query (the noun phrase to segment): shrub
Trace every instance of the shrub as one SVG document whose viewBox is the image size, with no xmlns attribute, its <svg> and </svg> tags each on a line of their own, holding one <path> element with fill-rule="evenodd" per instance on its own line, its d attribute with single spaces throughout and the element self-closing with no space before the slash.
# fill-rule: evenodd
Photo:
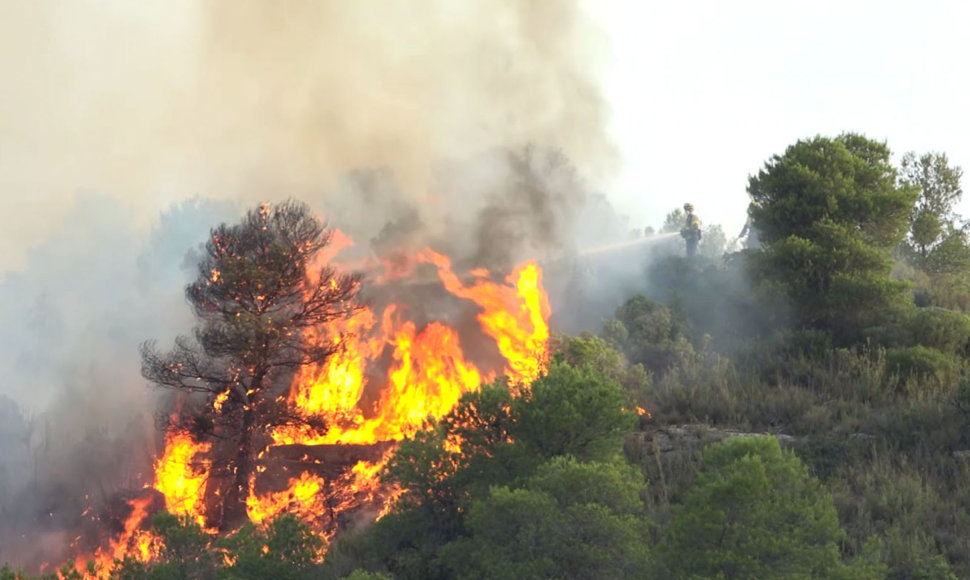
<svg viewBox="0 0 970 580">
<path fill-rule="evenodd" d="M 944 385 L 955 370 L 955 364 L 952 358 L 937 349 L 923 346 L 915 346 L 906 348 L 894 349 L 887 351 L 887 368 L 899 377 L 899 384 L 906 385 L 908 390 L 912 391 L 921 385 L 938 388 Z M 915 385 L 909 380 L 916 381 Z"/>
<path fill-rule="evenodd" d="M 911 335 L 913 346 L 923 346 L 936 349 L 945 353 L 967 355 L 970 344 L 970 317 L 960 313 L 940 308 L 919 308 L 907 319 L 907 326 Z"/>
</svg>

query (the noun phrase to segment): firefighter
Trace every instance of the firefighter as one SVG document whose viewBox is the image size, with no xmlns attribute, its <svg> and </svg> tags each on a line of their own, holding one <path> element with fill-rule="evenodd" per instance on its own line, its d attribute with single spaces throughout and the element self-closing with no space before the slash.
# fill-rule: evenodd
<svg viewBox="0 0 970 580">
<path fill-rule="evenodd" d="M 753 201 L 749 204 L 746 223 L 744 225 L 738 239 L 743 238 L 747 236 L 744 247 L 747 249 L 758 249 L 760 245 L 759 233 L 753 222 L 752 212 L 759 206 Z"/>
<path fill-rule="evenodd" d="M 686 213 L 685 226 L 681 229 L 680 234 L 686 240 L 687 254 L 688 258 L 696 255 L 697 249 L 702 236 L 701 223 L 700 219 L 694 214 L 694 206 L 687 202 L 683 207 Z"/>
</svg>

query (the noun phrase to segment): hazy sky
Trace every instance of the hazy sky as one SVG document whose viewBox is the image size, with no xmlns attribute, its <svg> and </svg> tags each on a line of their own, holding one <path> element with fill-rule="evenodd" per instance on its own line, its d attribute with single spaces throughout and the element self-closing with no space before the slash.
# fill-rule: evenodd
<svg viewBox="0 0 970 580">
<path fill-rule="evenodd" d="M 607 194 L 635 225 L 659 225 L 665 212 L 691 200 L 706 224 L 719 223 L 733 236 L 744 221 L 746 177 L 798 138 L 855 131 L 889 142 L 897 157 L 906 150 L 946 152 L 954 164 L 970 168 L 970 115 L 967 110 L 970 3 L 953 0 L 732 1 L 624 2 L 607 0 L 587 3 L 603 34 L 578 25 L 564 3 L 548 2 L 527 10 L 514 1 L 458 4 L 450 0 L 425 0 L 428 16 L 380 2 L 332 3 L 306 17 L 292 6 L 313 7 L 319 3 L 293 1 L 272 12 L 258 2 L 194 2 L 136 3 L 123 0 L 32 1 L 0 0 L 0 209 L 0 272 L 22 265 L 26 251 L 59 227 L 77 190 L 91 190 L 131 201 L 136 221 L 144 227 L 172 203 L 197 194 L 222 198 L 239 191 L 246 200 L 313 190 L 329 174 L 320 165 L 346 166 L 369 161 L 389 164 L 409 183 L 421 183 L 427 162 L 439 150 L 468 149 L 534 135 L 561 142 L 588 168 L 603 158 L 599 139 L 584 136 L 608 118 L 621 163 Z M 593 79 L 603 79 L 604 108 L 585 85 Z"/>
<path fill-rule="evenodd" d="M 970 70 L 966 60 L 970 55 L 970 2 L 955 0 L 861 0 L 780 2 L 776 0 L 686 0 L 675 2 L 602 2 L 595 11 L 612 40 L 613 60 L 606 95 L 613 108 L 613 127 L 624 161 L 622 177 L 613 198 L 630 210 L 634 220 L 656 225 L 657 216 L 689 199 L 706 223 L 723 223 L 729 236 L 736 235 L 744 221 L 747 176 L 756 172 L 767 159 L 799 138 L 853 131 L 888 142 L 897 161 L 905 150 L 946 152 L 952 162 L 970 171 Z M 965 199 L 960 212 L 970 216 L 970 203 Z"/>
</svg>

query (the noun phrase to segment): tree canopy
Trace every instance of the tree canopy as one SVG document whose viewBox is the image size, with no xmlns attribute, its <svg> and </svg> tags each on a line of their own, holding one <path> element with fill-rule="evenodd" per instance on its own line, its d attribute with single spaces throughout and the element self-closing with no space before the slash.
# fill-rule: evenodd
<svg viewBox="0 0 970 580">
<path fill-rule="evenodd" d="M 913 187 L 897 183 L 896 169 L 889 163 L 890 151 L 886 145 L 855 134 L 844 134 L 835 138 L 817 137 L 796 142 L 781 155 L 774 155 L 758 174 L 750 178 L 748 191 L 755 203 L 750 212 L 759 229 L 764 250 L 757 260 L 760 277 L 776 281 L 794 304 L 799 325 L 830 330 L 836 342 L 856 340 L 866 329 L 892 316 L 904 301 L 905 285 L 891 280 L 892 252 L 903 240 L 917 195 Z M 861 302 L 870 306 L 865 309 L 856 308 Z"/>
<path fill-rule="evenodd" d="M 266 204 L 248 212 L 240 223 L 213 228 L 198 267 L 197 279 L 186 288 L 186 295 L 198 322 L 193 337 L 179 336 L 172 351 L 160 354 L 150 341 L 142 347 L 143 375 L 157 385 L 174 390 L 184 397 L 173 427 L 190 431 L 197 439 L 219 442 L 224 449 L 215 448 L 213 466 L 218 471 L 209 481 L 224 481 L 222 488 L 222 513 L 214 517 L 213 526 L 235 526 L 245 518 L 245 501 L 258 437 L 276 425 L 310 420 L 293 414 L 279 396 L 298 367 L 324 362 L 335 350 L 335 342 L 326 334 L 325 323 L 352 314 L 359 306 L 356 296 L 359 288 L 359 276 L 340 274 L 327 263 L 312 271 L 320 252 L 330 243 L 333 234 L 302 203 L 290 202 L 273 205 Z"/>
</svg>

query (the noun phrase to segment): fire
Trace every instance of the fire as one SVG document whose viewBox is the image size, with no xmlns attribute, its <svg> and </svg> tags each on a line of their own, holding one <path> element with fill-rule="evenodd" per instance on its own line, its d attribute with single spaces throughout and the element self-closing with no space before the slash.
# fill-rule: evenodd
<svg viewBox="0 0 970 580">
<path fill-rule="evenodd" d="M 418 430 L 429 417 L 440 418 L 455 405 L 463 393 L 477 390 L 482 382 L 481 372 L 465 360 L 455 331 L 441 323 L 431 323 L 418 333 L 414 322 L 406 321 L 397 326 L 393 323 L 394 307 L 389 307 L 384 313 L 384 337 L 366 340 L 353 335 L 343 342 L 343 350 L 334 355 L 319 372 L 302 373 L 301 377 L 314 377 L 310 382 L 297 381 L 294 385 L 290 401 L 304 415 L 316 414 L 329 420 L 330 428 L 323 434 L 293 427 L 279 429 L 273 433 L 275 444 L 365 444 L 402 439 Z M 386 374 L 386 383 L 375 416 L 366 419 L 358 404 L 366 384 L 365 367 L 379 356 L 387 345 L 391 345 L 393 362 Z M 372 317 L 365 312 L 362 317 L 365 321 Z"/>
<path fill-rule="evenodd" d="M 207 442 L 194 442 L 189 434 L 171 431 L 167 435 L 165 448 L 162 458 L 157 462 L 155 470 L 155 488 L 164 495 L 166 508 L 171 514 L 189 516 L 200 525 L 204 525 L 203 502 L 209 462 L 205 459 L 194 461 L 197 455 L 204 455 L 210 450 L 211 444 Z"/>
<path fill-rule="evenodd" d="M 453 409 L 464 393 L 476 391 L 502 371 L 516 385 L 528 384 L 542 374 L 547 364 L 549 301 L 542 287 L 542 270 L 532 261 L 515 268 L 502 282 L 493 281 L 487 269 L 474 269 L 467 284 L 453 272 L 449 258 L 427 249 L 377 276 L 378 283 L 410 274 L 414 265 L 432 264 L 444 288 L 455 297 L 472 302 L 481 310 L 476 317 L 483 334 L 492 339 L 505 362 L 482 370 L 464 355 L 458 331 L 439 320 L 420 326 L 404 317 L 406 305 L 388 305 L 379 314 L 371 309 L 361 310 L 350 318 L 331 322 L 326 328 L 306 331 L 307 341 L 330 341 L 336 352 L 322 365 L 301 368 L 294 378 L 286 400 L 297 414 L 324 420 L 327 430 L 290 426 L 278 428 L 270 434 L 274 445 L 373 445 L 399 441 L 425 427 L 429 418 L 439 419 Z M 374 506 L 371 516 L 382 517 L 402 490 L 389 488 L 380 482 L 379 473 L 391 456 L 394 446 L 389 446 L 380 460 L 347 463 L 347 469 L 326 471 L 326 478 L 309 469 L 288 480 L 286 489 L 257 494 L 256 477 L 251 478 L 246 506 L 249 520 L 260 525 L 283 513 L 293 513 L 313 526 L 328 518 L 330 528 L 315 527 L 329 541 L 339 514 L 363 505 Z M 166 509 L 205 526 L 206 484 L 211 464 L 211 443 L 194 441 L 188 434 L 172 431 L 167 434 L 164 453 L 155 466 L 154 488 L 163 495 Z M 153 539 L 147 531 L 148 503 L 134 502 L 123 534 L 105 551 L 99 550 L 94 559 L 105 564 L 126 554 L 146 561 L 153 556 Z M 341 247 L 352 245 L 352 240 L 337 231 L 327 255 L 313 257 L 314 265 L 325 265 Z M 218 394 L 211 403 L 220 409 L 230 395 L 228 389 Z M 453 452 L 460 453 L 460 441 L 453 441 Z M 218 281 L 222 273 L 213 270 L 211 280 Z M 263 473 L 267 465 L 259 465 L 256 472 Z"/>
<path fill-rule="evenodd" d="M 127 556 L 146 563 L 155 555 L 154 538 L 150 532 L 141 528 L 149 515 L 148 509 L 151 502 L 150 497 L 132 499 L 128 503 L 131 509 L 129 516 L 125 520 L 122 533 L 115 539 L 111 540 L 107 549 L 99 548 L 89 560 L 84 558 L 77 560 L 75 569 L 82 577 L 89 580 L 105 580 L 109 577 L 115 561 L 122 559 Z M 93 567 L 93 574 L 88 571 L 89 565 Z"/>
<path fill-rule="evenodd" d="M 363 340 L 361 336 L 370 332 L 375 325 L 374 314 L 370 309 L 361 312 L 342 324 L 330 323 L 328 330 L 339 350 L 321 367 L 304 367 L 298 375 L 291 393 L 291 403 L 305 415 L 324 415 L 340 420 L 353 420 L 357 417 L 356 406 L 365 385 L 364 375 L 367 362 L 379 356 L 384 346 L 384 341 L 380 339 Z M 328 388 L 314 388 L 325 384 Z"/>
<path fill-rule="evenodd" d="M 333 233 L 329 243 L 314 259 L 314 267 L 318 268 L 329 264 L 341 250 L 353 246 L 354 243 L 351 237 L 345 234 L 339 229 L 332 229 Z"/>
<path fill-rule="evenodd" d="M 194 460 L 197 455 L 207 453 L 212 445 L 208 443 L 197 443 L 187 434 L 171 431 L 167 435 L 164 453 L 156 464 L 154 488 L 164 495 L 166 510 L 174 514 L 188 516 L 203 526 L 204 520 L 202 502 L 208 467 L 208 460 Z M 128 500 L 131 511 L 124 523 L 122 534 L 109 542 L 108 548 L 98 548 L 90 558 L 78 558 L 75 568 L 85 580 L 100 580 L 109 578 L 115 562 L 127 557 L 143 562 L 149 562 L 157 553 L 154 536 L 147 529 L 151 515 L 149 509 L 153 499 L 149 496 Z M 93 563 L 94 573 L 88 571 L 89 562 Z"/>
<path fill-rule="evenodd" d="M 399 319 L 400 306 L 391 304 L 381 314 L 380 326 L 373 311 L 368 309 L 345 321 L 333 323 L 326 331 L 339 349 L 323 366 L 304 369 L 292 384 L 289 401 L 302 415 L 322 417 L 329 424 L 325 433 L 297 427 L 279 428 L 272 434 L 275 445 L 313 445 L 370 444 L 403 439 L 424 426 L 428 418 L 439 419 L 453 408 L 464 393 L 478 390 L 484 382 L 494 380 L 494 372 L 484 372 L 466 359 L 456 331 L 442 322 L 432 322 L 419 330 L 413 321 Z M 488 270 L 474 269 L 472 284 L 466 286 L 452 270 L 448 258 L 427 249 L 418 256 L 416 261 L 433 264 L 445 289 L 457 297 L 469 300 L 482 309 L 477 318 L 484 334 L 492 338 L 506 362 L 503 370 L 515 384 L 528 384 L 543 372 L 547 363 L 549 301 L 541 285 L 541 269 L 532 261 L 515 269 L 502 284 L 490 281 Z M 341 481 L 330 482 L 330 487 L 344 490 L 327 503 L 338 514 L 356 502 L 384 500 L 379 517 L 387 513 L 393 501 L 403 490 L 383 490 L 378 475 L 390 455 L 375 463 L 359 461 Z M 290 489 L 257 497 L 252 493 L 250 517 L 257 522 L 286 508 L 293 512 L 312 513 L 320 492 L 308 493 L 311 488 L 318 490 L 322 484 L 305 472 L 300 478 L 290 480 Z M 360 403 L 369 381 L 376 378 L 367 369 L 388 351 L 391 363 L 383 374 L 379 400 L 369 414 Z M 453 442 L 454 451 L 460 454 L 460 442 Z"/>
<path fill-rule="evenodd" d="M 395 335 L 395 348 L 393 357 L 397 364 L 392 368 L 389 376 L 391 384 L 381 403 L 381 414 L 376 418 L 379 423 L 375 428 L 379 440 L 397 440 L 413 433 L 429 416 L 438 419 L 454 407 L 463 393 L 478 390 L 481 384 L 481 374 L 476 368 L 465 360 L 455 331 L 439 322 L 431 323 L 421 333 L 417 333 L 413 322 L 407 321 Z"/>
<path fill-rule="evenodd" d="M 247 499 L 247 513 L 251 521 L 257 524 L 275 517 L 284 512 L 293 513 L 302 519 L 312 518 L 313 514 L 321 513 L 326 509 L 323 504 L 321 491 L 325 483 L 323 478 L 304 472 L 300 477 L 290 479 L 288 489 L 280 492 L 274 492 L 257 497 L 254 488 L 254 482 L 250 481 L 250 493 Z"/>
<path fill-rule="evenodd" d="M 328 420 L 330 427 L 324 434 L 298 427 L 279 428 L 273 434 L 275 444 L 365 444 L 402 439 L 420 429 L 428 417 L 439 419 L 455 406 L 463 393 L 477 390 L 483 382 L 494 379 L 494 373 L 484 374 L 465 359 L 456 331 L 440 322 L 433 322 L 419 332 L 412 321 L 395 323 L 396 306 L 391 305 L 383 312 L 381 336 L 371 336 L 376 325 L 374 314 L 369 309 L 342 324 L 334 323 L 328 330 L 341 349 L 320 368 L 309 368 L 300 373 L 292 388 L 290 401 L 298 411 L 308 416 L 320 416 Z M 420 260 L 434 264 L 445 287 L 453 295 L 470 300 L 483 309 L 478 318 L 484 333 L 494 339 L 507 364 L 504 371 L 515 384 L 527 384 L 537 378 L 548 362 L 547 345 L 549 334 L 547 320 L 550 309 L 547 296 L 541 286 L 541 269 L 532 261 L 516 269 L 506 278 L 507 286 L 486 280 L 487 270 L 476 269 L 474 285 L 466 287 L 453 272 L 447 257 L 426 249 L 419 256 Z M 387 346 L 391 346 L 393 363 L 387 372 L 385 384 L 375 415 L 367 418 L 359 404 L 366 385 L 365 371 L 368 363 L 375 361 Z"/>
<path fill-rule="evenodd" d="M 458 276 L 453 272 L 448 258 L 427 248 L 420 255 L 421 259 L 436 266 L 442 283 L 450 293 L 472 301 L 483 309 L 478 318 L 484 333 L 496 340 L 499 349 L 508 362 L 505 372 L 513 383 L 528 384 L 535 380 L 544 369 L 548 362 L 547 346 L 549 335 L 547 320 L 551 311 L 547 295 L 541 287 L 541 270 L 535 262 L 529 262 L 516 268 L 505 280 L 510 284 L 506 287 L 483 279 L 486 271 L 477 270 L 475 283 L 469 287 L 464 286 Z"/>
<path fill-rule="evenodd" d="M 380 471 L 384 466 L 387 460 L 373 463 L 367 462 L 362 460 L 355 464 L 351 471 L 354 473 L 357 478 L 366 481 L 371 481 L 376 480 Z"/>
</svg>

